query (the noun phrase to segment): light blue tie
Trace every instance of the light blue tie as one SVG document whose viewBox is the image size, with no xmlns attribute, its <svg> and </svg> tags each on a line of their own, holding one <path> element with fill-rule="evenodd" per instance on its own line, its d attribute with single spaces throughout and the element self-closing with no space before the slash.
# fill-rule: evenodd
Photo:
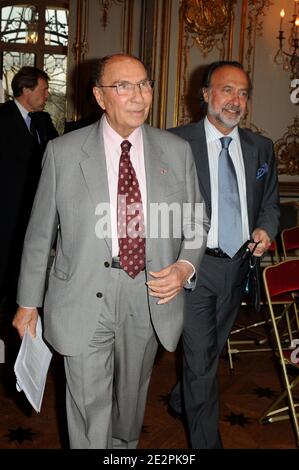
<svg viewBox="0 0 299 470">
<path fill-rule="evenodd" d="M 31 119 L 30 114 L 29 116 L 29 112 L 26 117 L 25 122 L 29 131 L 30 131 Z"/>
<path fill-rule="evenodd" d="M 229 153 L 228 148 L 232 140 L 230 136 L 220 138 L 222 149 L 219 155 L 218 170 L 218 195 L 219 199 L 218 210 L 218 243 L 220 248 L 232 258 L 242 245 L 242 225 L 240 199 L 239 194 L 237 178 L 235 168 L 233 162 Z"/>
</svg>

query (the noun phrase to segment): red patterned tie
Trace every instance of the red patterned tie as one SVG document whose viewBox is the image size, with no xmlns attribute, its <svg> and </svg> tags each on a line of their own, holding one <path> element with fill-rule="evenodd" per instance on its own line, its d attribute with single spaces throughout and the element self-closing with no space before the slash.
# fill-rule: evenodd
<svg viewBox="0 0 299 470">
<path fill-rule="evenodd" d="M 118 206 L 117 211 L 119 248 L 120 264 L 130 277 L 134 278 L 138 273 L 144 269 L 145 265 L 145 233 L 143 207 L 139 185 L 135 172 L 130 159 L 130 151 L 131 143 L 125 139 L 121 144 L 121 153 L 119 167 L 118 192 Z"/>
</svg>

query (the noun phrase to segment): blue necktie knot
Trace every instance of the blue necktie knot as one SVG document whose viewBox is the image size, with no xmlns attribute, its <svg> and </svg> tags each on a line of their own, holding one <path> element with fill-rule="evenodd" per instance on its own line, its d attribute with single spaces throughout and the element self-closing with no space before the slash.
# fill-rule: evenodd
<svg viewBox="0 0 299 470">
<path fill-rule="evenodd" d="M 227 136 L 225 137 L 220 138 L 221 143 L 222 147 L 222 149 L 226 149 L 227 150 L 232 140 L 232 137 Z"/>
</svg>

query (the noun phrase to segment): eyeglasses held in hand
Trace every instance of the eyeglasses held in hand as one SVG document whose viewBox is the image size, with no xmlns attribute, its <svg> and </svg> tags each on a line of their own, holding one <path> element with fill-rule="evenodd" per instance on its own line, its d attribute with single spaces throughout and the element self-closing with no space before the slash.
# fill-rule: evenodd
<svg viewBox="0 0 299 470">
<path fill-rule="evenodd" d="M 101 85 L 97 87 L 100 88 L 115 88 L 119 96 L 127 96 L 133 94 L 136 86 L 139 87 L 140 92 L 143 93 L 148 93 L 152 91 L 154 84 L 154 80 L 146 79 L 140 82 L 135 84 L 136 83 L 126 82 L 127 81 L 120 82 L 114 85 Z"/>
<path fill-rule="evenodd" d="M 241 257 L 243 261 L 244 260 L 249 259 L 253 257 L 254 253 L 255 250 L 257 246 L 260 242 L 261 241 L 255 242 L 252 240 L 248 240 L 243 246 L 243 248 L 245 248 Z M 251 251 L 248 245 L 254 243 L 254 246 L 252 250 Z"/>
</svg>

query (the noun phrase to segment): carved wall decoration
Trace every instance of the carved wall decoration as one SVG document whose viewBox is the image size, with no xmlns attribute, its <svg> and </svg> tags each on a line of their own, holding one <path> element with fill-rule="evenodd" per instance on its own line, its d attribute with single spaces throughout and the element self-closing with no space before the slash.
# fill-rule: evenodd
<svg viewBox="0 0 299 470">
<path fill-rule="evenodd" d="M 231 18 L 231 14 L 235 5 L 237 0 L 184 0 L 182 3 L 183 17 L 186 24 L 186 28 L 191 34 L 204 56 L 205 56 L 216 46 L 220 47 L 223 40 L 223 37 L 227 32 Z"/>
<path fill-rule="evenodd" d="M 299 118 L 296 116 L 292 125 L 287 127 L 287 131 L 275 144 L 275 152 L 277 157 L 278 163 L 278 170 L 279 174 L 292 175 L 299 176 Z"/>
<path fill-rule="evenodd" d="M 252 58 L 254 62 L 254 55 L 257 37 L 261 37 L 263 32 L 263 19 L 266 14 L 266 10 L 274 3 L 270 0 L 249 0 L 248 5 L 248 24 L 246 28 L 247 32 L 247 43 L 246 60 L 248 73 L 251 73 L 255 63 L 252 63 Z"/>
<path fill-rule="evenodd" d="M 100 6 L 102 13 L 101 20 L 101 24 L 105 30 L 109 21 L 108 14 L 109 16 L 109 12 L 113 3 L 120 5 L 126 1 L 127 0 L 99 0 Z"/>
</svg>

